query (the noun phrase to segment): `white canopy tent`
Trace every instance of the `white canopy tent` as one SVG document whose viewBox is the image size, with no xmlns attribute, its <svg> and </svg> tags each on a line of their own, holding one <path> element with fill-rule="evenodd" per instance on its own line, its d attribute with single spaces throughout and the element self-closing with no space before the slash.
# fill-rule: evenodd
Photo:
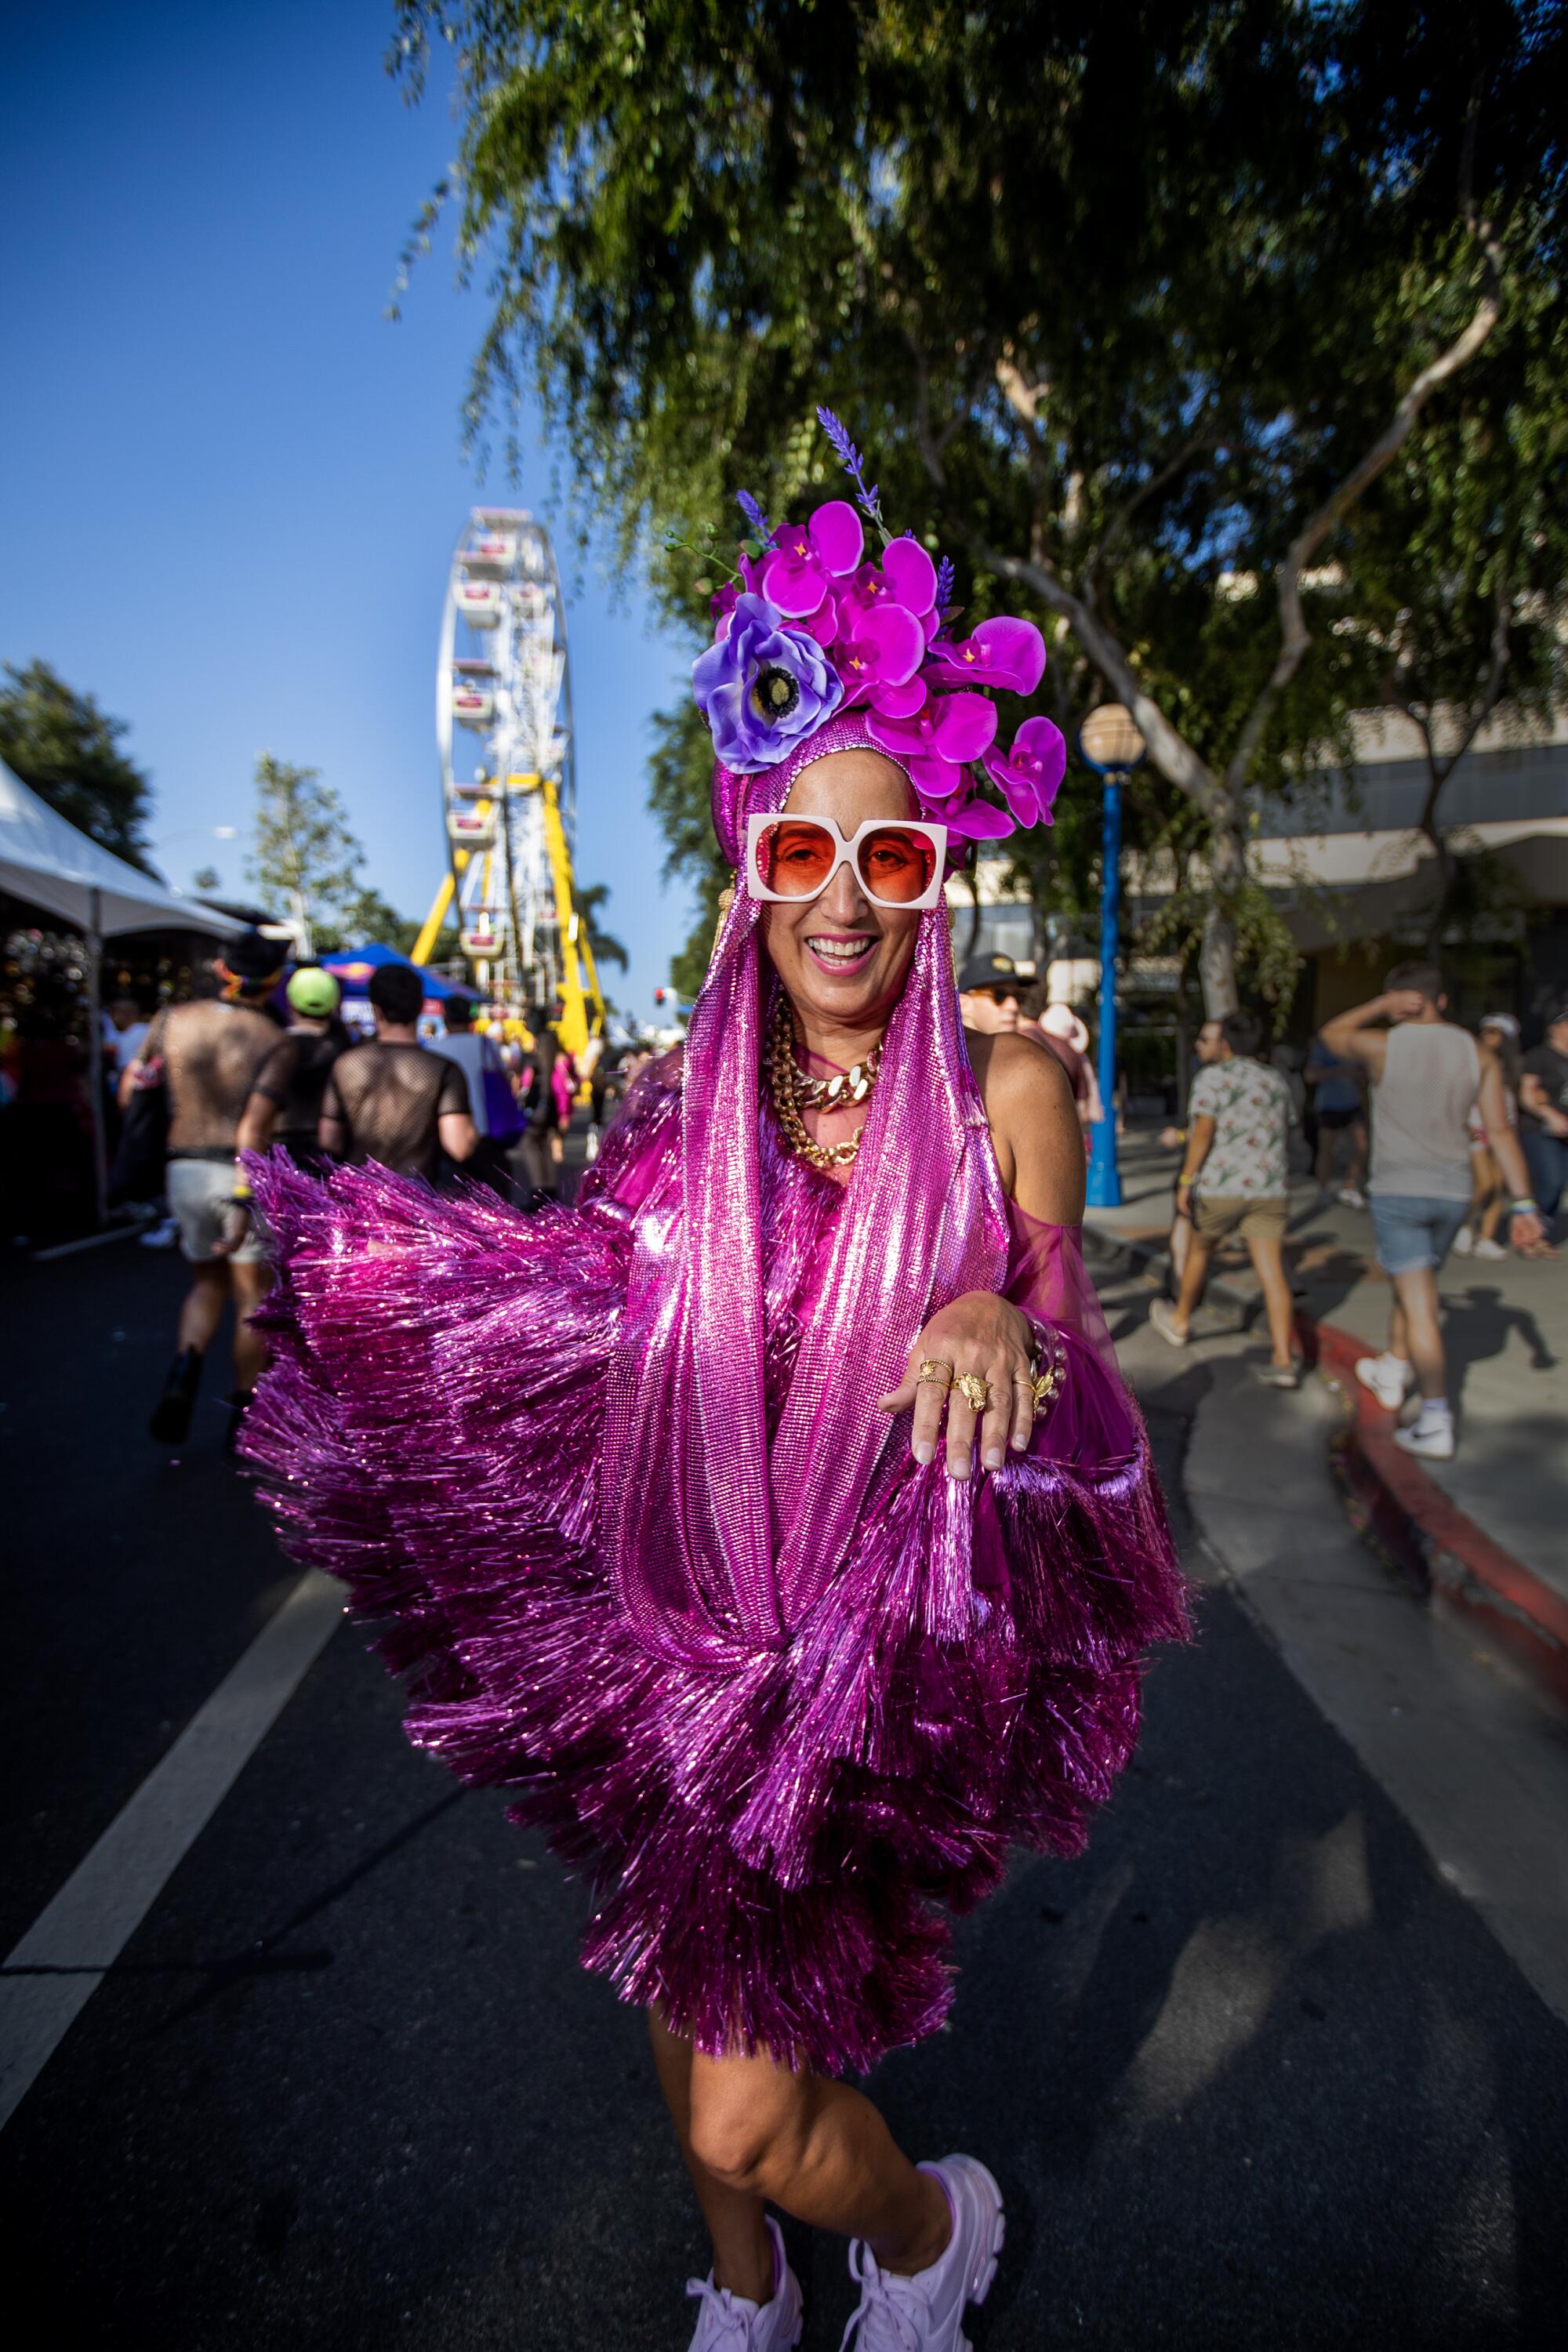
<svg viewBox="0 0 1568 2352">
<path fill-rule="evenodd" d="M 53 810 L 0 761 L 0 888 L 64 921 L 68 928 L 102 939 L 143 930 L 177 929 L 226 938 L 243 926 L 174 891 L 97 845 Z"/>
<path fill-rule="evenodd" d="M 0 889 L 81 933 L 85 942 L 89 1009 L 89 1080 L 100 1218 L 103 1219 L 106 1169 L 100 1011 L 101 941 L 138 931 L 178 929 L 226 939 L 244 928 L 241 924 L 178 894 L 100 846 L 52 810 L 0 761 Z"/>
</svg>

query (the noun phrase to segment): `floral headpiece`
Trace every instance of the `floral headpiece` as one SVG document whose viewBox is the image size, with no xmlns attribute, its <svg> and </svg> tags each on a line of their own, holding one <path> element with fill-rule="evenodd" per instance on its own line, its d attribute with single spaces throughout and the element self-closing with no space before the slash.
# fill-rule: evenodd
<svg viewBox="0 0 1568 2352">
<path fill-rule="evenodd" d="M 1005 688 L 1026 696 L 1037 687 L 1047 661 L 1044 639 L 1033 623 L 1011 616 L 984 621 L 962 641 L 951 637 L 952 566 L 945 557 L 939 567 L 912 536 L 892 537 L 883 521 L 877 488 L 865 488 L 862 457 L 832 412 L 819 407 L 819 419 L 856 488 L 856 502 L 834 499 L 817 507 L 805 524 L 773 529 L 749 492 L 738 497 L 754 538 L 737 552 L 738 570 L 712 598 L 716 641 L 693 665 L 693 688 L 721 763 L 737 776 L 763 773 L 787 759 L 837 714 L 864 709 L 867 737 L 904 768 L 925 814 L 964 840 L 994 839 L 1050 818 L 1051 805 L 1065 771 L 1066 746 L 1059 730 L 1044 717 L 1026 719 L 1005 753 L 995 743 L 999 714 L 983 688 Z M 866 560 L 864 515 L 882 541 L 880 565 Z M 978 761 L 1002 798 L 981 797 L 974 765 Z"/>
</svg>

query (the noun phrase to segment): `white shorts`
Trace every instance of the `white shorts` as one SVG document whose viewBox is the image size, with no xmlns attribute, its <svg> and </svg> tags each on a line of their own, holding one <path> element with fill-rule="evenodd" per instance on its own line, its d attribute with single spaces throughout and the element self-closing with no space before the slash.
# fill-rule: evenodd
<svg viewBox="0 0 1568 2352">
<path fill-rule="evenodd" d="M 165 1191 L 170 1211 L 179 1227 L 183 1255 L 191 1264 L 203 1265 L 219 1258 L 218 1248 L 237 1181 L 233 1160 L 218 1161 L 174 1158 L 168 1161 L 165 1175 Z M 241 1245 L 225 1255 L 231 1263 L 254 1264 L 262 1260 L 263 1253 L 253 1217 L 250 1229 Z"/>
</svg>

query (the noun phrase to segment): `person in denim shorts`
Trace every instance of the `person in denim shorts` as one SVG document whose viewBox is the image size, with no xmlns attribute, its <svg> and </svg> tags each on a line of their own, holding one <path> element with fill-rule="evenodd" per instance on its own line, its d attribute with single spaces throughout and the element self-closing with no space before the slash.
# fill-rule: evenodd
<svg viewBox="0 0 1568 2352">
<path fill-rule="evenodd" d="M 1357 1377 L 1389 1411 L 1397 1412 L 1413 1384 L 1422 1400 L 1416 1423 L 1394 1432 L 1396 1444 L 1417 1456 L 1447 1460 L 1456 1449 L 1439 1314 L 1436 1276 L 1467 1217 L 1471 1192 L 1469 1118 L 1475 1108 L 1513 1199 L 1510 1239 L 1521 1249 L 1544 1238 L 1522 1151 L 1509 1123 L 1501 1072 L 1494 1058 L 1481 1055 L 1470 1034 L 1443 1019 L 1447 999 L 1436 967 L 1412 962 L 1391 971 L 1383 995 L 1336 1017 L 1321 1033 L 1329 1050 L 1366 1068 L 1373 1081 L 1373 1101 L 1370 1193 L 1377 1260 L 1395 1289 L 1387 1350 L 1356 1362 Z"/>
</svg>

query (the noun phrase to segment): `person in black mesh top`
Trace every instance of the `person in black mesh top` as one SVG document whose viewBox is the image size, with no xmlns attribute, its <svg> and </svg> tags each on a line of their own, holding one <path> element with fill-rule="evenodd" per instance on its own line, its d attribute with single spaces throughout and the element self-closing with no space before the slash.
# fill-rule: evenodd
<svg viewBox="0 0 1568 2352">
<path fill-rule="evenodd" d="M 319 966 L 302 966 L 292 974 L 286 988 L 290 1017 L 287 1033 L 275 1044 L 257 1075 L 239 1125 L 238 1144 L 241 1152 L 282 1149 L 301 1166 L 313 1167 L 319 1159 L 318 1128 L 328 1078 L 338 1057 L 353 1043 L 338 1012 L 342 992 L 335 978 Z"/>
<path fill-rule="evenodd" d="M 383 966 L 373 975 L 368 992 L 378 1032 L 374 1043 L 349 1048 L 334 1063 L 323 1097 L 317 1138 L 323 1151 L 357 1165 L 373 1160 L 397 1173 L 435 1181 L 440 1150 L 459 1163 L 469 1160 L 479 1141 L 465 1073 L 453 1062 L 426 1050 L 417 1039 L 416 1025 L 424 997 L 423 982 L 412 965 Z"/>
</svg>

